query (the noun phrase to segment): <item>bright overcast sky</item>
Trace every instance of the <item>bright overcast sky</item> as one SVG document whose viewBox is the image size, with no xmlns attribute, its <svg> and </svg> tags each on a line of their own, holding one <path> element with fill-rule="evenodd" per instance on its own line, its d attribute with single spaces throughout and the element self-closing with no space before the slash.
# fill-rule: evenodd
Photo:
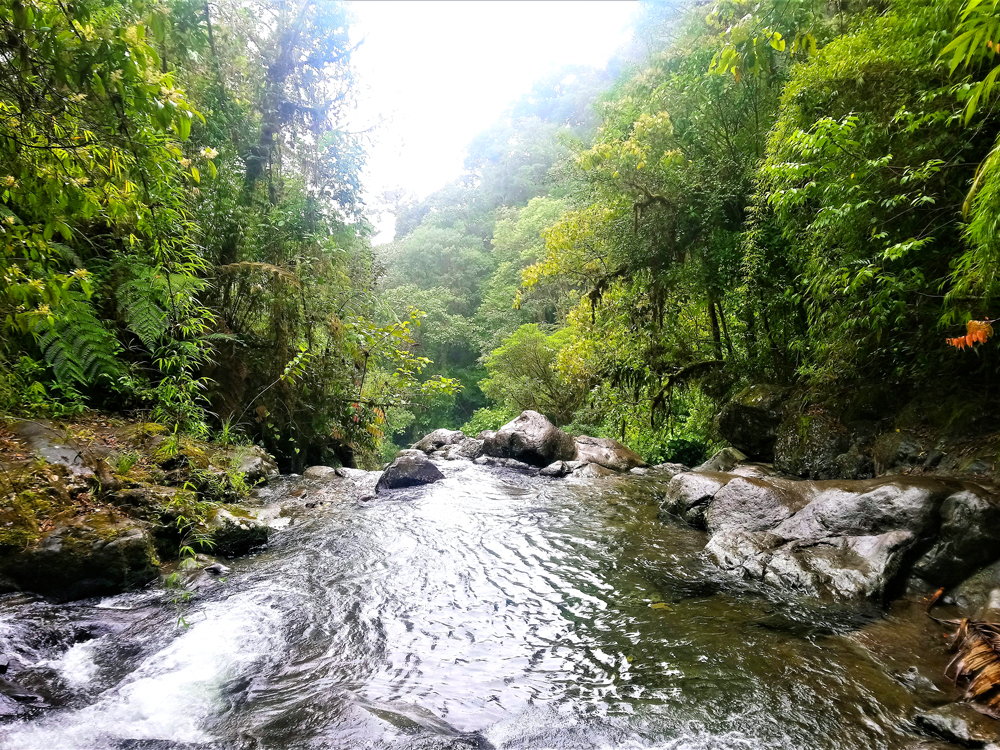
<svg viewBox="0 0 1000 750">
<path fill-rule="evenodd" d="M 361 90 L 361 120 L 370 123 L 382 118 L 366 171 L 366 192 L 373 198 L 388 189 L 402 188 L 423 198 L 460 175 L 467 145 L 475 135 L 493 123 L 509 103 L 530 90 L 534 81 L 565 64 L 586 64 L 603 69 L 612 54 L 628 40 L 629 22 L 638 2 L 628 1 L 542 2 L 538 0 L 401 2 L 357 0 L 351 3 L 358 22 L 352 34 L 366 40 L 354 55 Z M 391 219 L 380 222 L 380 242 L 391 238 Z"/>
</svg>

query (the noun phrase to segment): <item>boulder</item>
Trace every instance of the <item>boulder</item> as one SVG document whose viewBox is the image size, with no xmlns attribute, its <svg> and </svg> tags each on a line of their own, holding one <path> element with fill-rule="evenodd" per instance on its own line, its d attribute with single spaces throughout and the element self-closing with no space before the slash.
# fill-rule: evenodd
<svg viewBox="0 0 1000 750">
<path fill-rule="evenodd" d="M 42 593 L 63 601 L 99 595 L 109 595 L 140 587 L 157 577 L 159 562 L 156 555 L 153 540 L 145 524 L 136 520 L 124 518 L 111 510 L 87 515 L 57 527 L 43 536 L 26 549 L 0 550 L 0 579 L 5 579 L 10 587 Z"/>
<path fill-rule="evenodd" d="M 460 431 L 441 428 L 430 433 L 413 445 L 413 449 L 422 451 L 425 453 L 430 453 L 445 446 L 461 442 L 466 436 Z"/>
<path fill-rule="evenodd" d="M 789 389 L 770 385 L 753 385 L 740 392 L 723 407 L 716 418 L 716 425 L 720 435 L 729 443 L 756 460 L 767 461 L 773 460 L 778 427 L 782 419 L 782 407 L 789 394 Z"/>
<path fill-rule="evenodd" d="M 751 477 L 734 476 L 714 495 L 705 512 L 705 524 L 710 533 L 714 534 L 724 529 L 739 529 L 747 531 L 768 531 L 806 506 L 812 497 L 812 484 L 774 478 L 762 479 Z"/>
<path fill-rule="evenodd" d="M 847 482 L 801 483 L 815 488 L 818 492 L 803 509 L 774 528 L 774 533 L 789 539 L 809 539 L 838 536 L 878 535 L 892 530 L 908 531 L 920 538 L 932 533 L 936 526 L 940 507 L 952 489 L 938 482 L 919 478 L 901 477 L 896 479 L 885 478 L 860 482 Z"/>
<path fill-rule="evenodd" d="M 706 461 L 693 470 L 697 472 L 729 472 L 741 462 L 747 459 L 747 456 L 737 449 L 732 447 L 728 447 L 719 451 Z"/>
<path fill-rule="evenodd" d="M 241 556 L 266 545 L 271 529 L 266 523 L 251 515 L 247 511 L 231 506 L 231 510 L 220 506 L 208 519 L 209 537 L 212 543 L 209 548 L 213 554 L 231 558 Z"/>
<path fill-rule="evenodd" d="M 600 478 L 613 475 L 615 472 L 599 464 L 593 463 L 584 463 L 584 465 L 573 471 L 573 476 L 579 478 Z"/>
<path fill-rule="evenodd" d="M 538 412 L 528 410 L 504 426 L 494 435 L 484 440 L 484 454 L 492 457 L 513 459 L 539 467 L 544 467 L 558 460 L 573 460 L 576 456 L 576 446 L 572 437 L 554 426 L 548 419 Z"/>
<path fill-rule="evenodd" d="M 877 475 L 888 473 L 894 469 L 913 466 L 925 460 L 927 455 L 923 450 L 920 438 L 908 430 L 898 429 L 880 436 L 875 440 L 872 450 L 874 470 Z"/>
<path fill-rule="evenodd" d="M 576 450 L 576 460 L 597 464 L 614 471 L 624 472 L 636 467 L 643 467 L 647 465 L 640 455 L 615 440 L 608 438 L 597 438 L 586 436 L 581 436 L 574 439 Z"/>
<path fill-rule="evenodd" d="M 445 478 L 441 472 L 430 460 L 423 456 L 408 455 L 396 458 L 382 474 L 375 488 L 377 494 L 396 489 L 429 484 Z"/>
<path fill-rule="evenodd" d="M 732 477 L 724 474 L 715 474 L 691 472 L 685 472 L 674 475 L 667 484 L 666 492 L 660 507 L 660 516 L 669 515 L 680 517 L 695 528 L 705 528 L 705 510 L 710 502 Z"/>
<path fill-rule="evenodd" d="M 1000 560 L 973 574 L 950 591 L 948 600 L 953 601 L 964 610 L 965 615 L 975 619 L 989 621 L 1000 621 Z"/>
<path fill-rule="evenodd" d="M 839 477 L 838 458 L 850 449 L 849 431 L 839 420 L 826 411 L 817 409 L 804 413 L 797 413 L 787 416 L 779 425 L 774 454 L 774 465 L 777 470 L 789 474 L 814 479 L 831 479 Z"/>
<path fill-rule="evenodd" d="M 845 601 L 882 600 L 898 579 L 905 556 L 916 540 L 913 534 L 901 530 L 874 536 L 829 537 L 821 539 L 787 541 L 775 533 L 746 531 L 733 528 L 715 534 L 706 547 L 720 567 L 747 578 L 761 581 L 786 591 L 829 599 Z"/>
<path fill-rule="evenodd" d="M 916 724 L 927 733 L 966 747 L 985 747 L 992 743 L 1000 742 L 1000 723 L 984 715 L 968 704 L 952 703 L 917 714 L 914 719 Z"/>
</svg>

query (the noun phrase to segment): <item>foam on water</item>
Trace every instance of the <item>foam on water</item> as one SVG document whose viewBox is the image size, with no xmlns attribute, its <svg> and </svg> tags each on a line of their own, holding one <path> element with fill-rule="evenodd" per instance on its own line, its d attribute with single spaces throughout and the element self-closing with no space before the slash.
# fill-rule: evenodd
<svg viewBox="0 0 1000 750">
<path fill-rule="evenodd" d="M 144 660 L 124 682 L 105 694 L 93 705 L 74 711 L 52 715 L 35 724 L 14 724 L 0 741 L 2 750 L 60 750 L 81 749 L 96 750 L 113 747 L 118 739 L 164 740 L 181 743 L 205 742 L 210 739 L 203 727 L 206 720 L 218 710 L 222 688 L 229 680 L 246 675 L 284 649 L 280 614 L 266 603 L 247 595 L 208 605 L 203 617 L 163 649 Z M 72 648 L 55 664 L 67 679 L 82 682 L 92 679 L 96 669 L 92 657 L 95 640 Z"/>
</svg>

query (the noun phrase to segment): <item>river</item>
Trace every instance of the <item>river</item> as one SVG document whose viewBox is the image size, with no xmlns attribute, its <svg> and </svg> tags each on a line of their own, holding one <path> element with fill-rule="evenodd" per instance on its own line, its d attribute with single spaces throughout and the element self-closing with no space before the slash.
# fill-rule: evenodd
<svg viewBox="0 0 1000 750">
<path fill-rule="evenodd" d="M 905 601 L 888 611 L 841 609 L 744 584 L 717 570 L 703 555 L 704 535 L 681 524 L 658 521 L 656 501 L 664 485 L 652 475 L 578 481 L 552 480 L 453 461 L 440 483 L 363 503 L 339 500 L 336 492 L 275 535 L 266 552 L 234 562 L 230 575 L 188 603 L 165 588 L 58 606 L 27 595 L 0 596 L 0 653 L 12 654 L 52 684 L 60 705 L 0 729 L 1 750 L 141 749 L 476 748 L 712 749 L 717 748 L 930 748 L 910 724 L 915 710 L 945 701 L 931 688 L 915 691 L 898 676 L 911 665 L 935 681 L 946 659 L 939 629 Z M 302 485 L 296 478 L 278 478 L 266 491 L 274 499 Z"/>
</svg>

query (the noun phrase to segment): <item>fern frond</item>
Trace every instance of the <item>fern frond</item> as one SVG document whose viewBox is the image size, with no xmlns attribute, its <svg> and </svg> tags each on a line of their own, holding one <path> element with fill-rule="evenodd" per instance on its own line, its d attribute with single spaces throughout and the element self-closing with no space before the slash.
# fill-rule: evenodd
<svg viewBox="0 0 1000 750">
<path fill-rule="evenodd" d="M 118 342 L 94 314 L 92 307 L 84 300 L 71 296 L 55 312 L 57 316 L 51 325 L 41 318 L 34 328 L 39 347 L 46 362 L 50 365 L 57 381 L 64 385 L 89 385 L 102 375 L 117 377 L 120 373 L 120 367 L 116 356 L 119 350 Z"/>
</svg>

